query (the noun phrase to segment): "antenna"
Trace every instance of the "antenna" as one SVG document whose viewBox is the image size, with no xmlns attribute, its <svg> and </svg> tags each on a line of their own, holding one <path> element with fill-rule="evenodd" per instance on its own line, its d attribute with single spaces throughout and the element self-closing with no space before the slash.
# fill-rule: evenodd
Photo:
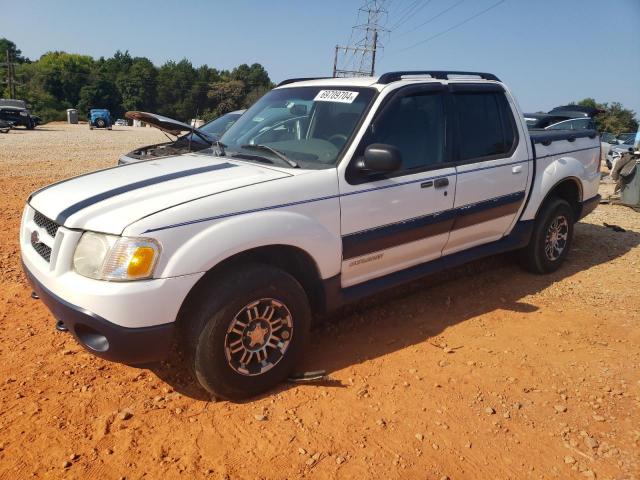
<svg viewBox="0 0 640 480">
<path fill-rule="evenodd" d="M 189 138 L 188 151 L 191 152 L 192 139 L 194 134 L 195 134 L 195 124 L 198 118 L 199 110 L 199 105 L 196 106 L 196 111 L 195 118 L 192 120 L 191 125 L 191 133 L 189 136 Z"/>
<path fill-rule="evenodd" d="M 387 11 L 384 7 L 386 0 L 367 0 L 358 11 L 358 23 L 363 15 L 365 19 L 363 23 L 359 23 L 352 28 L 351 40 L 358 34 L 356 42 L 344 46 L 336 45 L 334 54 L 333 77 L 360 76 L 375 76 L 376 52 L 383 47 L 380 43 L 379 32 L 389 32 L 381 25 L 382 19 L 386 21 Z"/>
</svg>

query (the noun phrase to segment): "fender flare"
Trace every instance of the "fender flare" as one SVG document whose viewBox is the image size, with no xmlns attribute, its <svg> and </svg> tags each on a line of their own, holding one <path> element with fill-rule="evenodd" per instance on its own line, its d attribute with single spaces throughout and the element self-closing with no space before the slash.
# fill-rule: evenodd
<svg viewBox="0 0 640 480">
<path fill-rule="evenodd" d="M 328 278 L 340 273 L 342 244 L 338 224 L 334 234 L 326 226 L 298 212 L 270 210 L 245 216 L 233 217 L 211 224 L 182 243 L 171 255 L 158 275 L 162 277 L 171 277 L 200 272 L 206 272 L 230 257 L 257 248 L 271 246 L 291 246 L 303 251 L 313 259 L 322 278 Z"/>
<path fill-rule="evenodd" d="M 578 190 L 578 196 L 577 200 L 580 205 L 583 200 L 584 185 L 581 176 L 584 175 L 584 165 L 576 159 L 571 157 L 561 157 L 549 163 L 543 171 L 535 172 L 534 184 L 532 188 L 531 200 L 526 207 L 521 216 L 521 220 L 532 220 L 536 218 L 541 208 L 550 197 L 551 193 L 562 183 L 568 181 L 574 182 Z"/>
</svg>

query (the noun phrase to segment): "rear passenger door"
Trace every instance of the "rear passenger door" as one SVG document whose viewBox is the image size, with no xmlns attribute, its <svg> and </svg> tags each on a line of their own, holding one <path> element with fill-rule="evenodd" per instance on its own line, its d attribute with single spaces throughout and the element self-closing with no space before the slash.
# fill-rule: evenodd
<svg viewBox="0 0 640 480">
<path fill-rule="evenodd" d="M 529 155 L 521 122 L 516 122 L 514 113 L 518 111 L 501 86 L 493 84 L 469 84 L 451 83 L 450 87 L 455 124 L 454 157 L 457 174 L 457 183 L 454 206 L 456 218 L 443 253 L 445 255 L 497 240 L 509 232 L 524 203 L 530 168 Z"/>
</svg>

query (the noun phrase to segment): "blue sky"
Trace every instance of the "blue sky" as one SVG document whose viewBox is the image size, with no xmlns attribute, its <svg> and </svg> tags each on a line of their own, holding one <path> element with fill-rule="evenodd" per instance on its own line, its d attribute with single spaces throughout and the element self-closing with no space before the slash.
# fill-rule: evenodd
<svg viewBox="0 0 640 480">
<path fill-rule="evenodd" d="M 400 69 L 444 69 L 488 71 L 496 74 L 509 85 L 525 111 L 543 110 L 589 96 L 603 102 L 619 101 L 640 114 L 640 0 L 506 0 L 485 13 L 446 33 L 435 36 L 495 4 L 498 0 L 418 0 L 416 11 L 384 38 L 385 49 L 379 59 L 377 73 Z M 61 50 L 98 56 L 111 56 L 117 49 L 128 50 L 132 55 L 149 57 L 156 65 L 170 59 L 187 58 L 196 65 L 206 64 L 219 68 L 230 68 L 241 63 L 262 62 L 274 81 L 297 76 L 331 75 L 334 45 L 348 41 L 361 0 L 294 0 L 173 1 L 155 0 L 98 2 L 69 0 L 63 2 L 0 0 L 0 35 L 13 40 L 25 55 L 35 59 L 46 51 Z M 389 26 L 394 26 L 415 0 L 388 0 Z M 420 28 L 416 27 L 451 7 L 448 11 Z M 431 40 L 411 48 L 406 48 L 434 36 Z"/>
</svg>

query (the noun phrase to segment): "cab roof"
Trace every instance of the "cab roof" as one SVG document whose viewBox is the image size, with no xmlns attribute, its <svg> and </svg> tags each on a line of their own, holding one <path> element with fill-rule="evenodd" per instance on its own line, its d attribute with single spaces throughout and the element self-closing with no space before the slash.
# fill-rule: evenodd
<svg viewBox="0 0 640 480">
<path fill-rule="evenodd" d="M 276 88 L 290 85 L 298 87 L 311 86 L 338 86 L 369 87 L 373 86 L 380 90 L 386 85 L 398 81 L 423 80 L 463 80 L 500 82 L 499 78 L 490 73 L 459 71 L 424 71 L 398 71 L 390 72 L 377 76 L 343 77 L 336 77 L 294 78 L 285 80 L 279 83 Z"/>
</svg>

